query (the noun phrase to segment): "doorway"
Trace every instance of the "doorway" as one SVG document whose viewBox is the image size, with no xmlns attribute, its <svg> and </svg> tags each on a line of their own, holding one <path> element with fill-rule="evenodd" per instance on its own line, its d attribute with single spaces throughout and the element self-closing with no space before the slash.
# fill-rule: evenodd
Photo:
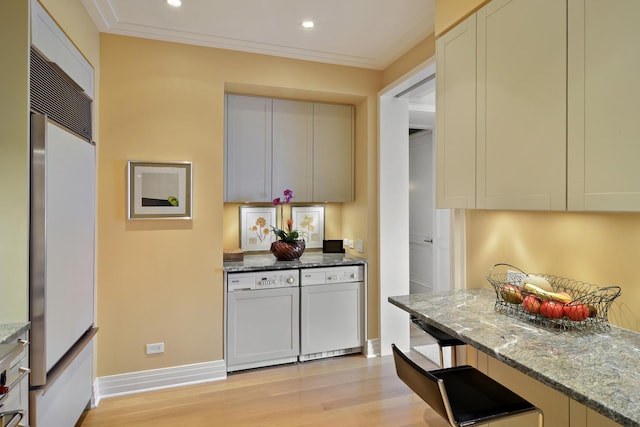
<svg viewBox="0 0 640 427">
<path fill-rule="evenodd" d="M 380 106 L 379 114 L 380 132 L 379 161 L 379 191 L 380 305 L 380 355 L 390 355 L 392 342 L 405 350 L 409 350 L 410 340 L 409 315 L 388 303 L 388 296 L 409 294 L 411 278 L 411 240 L 412 230 L 410 210 L 410 160 L 412 155 L 409 141 L 410 115 L 410 106 L 414 97 L 413 91 L 417 91 L 435 77 L 435 61 L 431 60 L 416 69 L 414 73 L 380 92 L 379 98 Z M 432 255 L 430 260 L 414 253 L 415 263 L 421 260 L 432 266 L 431 279 L 425 279 L 431 282 L 432 290 L 450 289 L 450 230 L 449 223 L 450 211 L 439 212 L 433 208 L 429 207 L 433 214 L 433 226 L 426 226 L 432 231 L 431 238 L 422 234 L 423 244 L 428 244 Z M 426 126 L 420 131 L 430 131 L 431 145 L 422 152 L 431 153 L 423 172 L 432 177 L 431 190 L 424 192 L 435 207 L 435 166 L 433 160 L 433 137 L 436 131 L 433 122 L 428 130 Z M 435 84 L 432 93 L 435 102 Z M 445 242 L 440 246 L 439 238 Z"/>
</svg>

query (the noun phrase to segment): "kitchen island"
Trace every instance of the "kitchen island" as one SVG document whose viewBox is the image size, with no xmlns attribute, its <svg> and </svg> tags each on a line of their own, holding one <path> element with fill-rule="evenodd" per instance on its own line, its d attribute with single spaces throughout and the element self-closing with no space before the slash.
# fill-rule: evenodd
<svg viewBox="0 0 640 427">
<path fill-rule="evenodd" d="M 434 326 L 458 338 L 463 342 L 542 383 L 566 395 L 577 402 L 625 426 L 640 426 L 640 333 L 612 326 L 609 331 L 588 334 L 569 331 L 551 331 L 493 310 L 496 297 L 494 290 L 484 288 L 451 291 L 447 292 L 389 297 L 389 302 Z"/>
</svg>

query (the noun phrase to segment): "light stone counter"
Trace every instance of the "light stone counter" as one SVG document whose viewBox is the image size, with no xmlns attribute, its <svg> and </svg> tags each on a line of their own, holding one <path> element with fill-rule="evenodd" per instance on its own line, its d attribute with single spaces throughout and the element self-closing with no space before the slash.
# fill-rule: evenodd
<svg viewBox="0 0 640 427">
<path fill-rule="evenodd" d="M 278 261 L 272 254 L 252 255 L 245 255 L 243 261 L 233 262 L 224 262 L 223 266 L 224 272 L 242 272 L 272 270 L 338 266 L 353 265 L 363 265 L 367 263 L 366 259 L 340 253 L 329 253 L 306 251 L 299 260 L 293 261 Z"/>
<path fill-rule="evenodd" d="M 436 293 L 389 297 L 389 302 L 417 317 L 441 329 L 483 352 L 545 384 L 567 395 L 578 402 L 625 426 L 640 426 L 640 333 L 612 326 L 610 331 L 589 334 L 566 331 L 550 331 L 494 310 L 496 294 L 493 290 L 485 288 Z"/>
<path fill-rule="evenodd" d="M 30 322 L 25 322 L 23 323 L 0 323 L 0 344 L 10 344 L 14 342 L 25 332 L 30 328 Z"/>
</svg>

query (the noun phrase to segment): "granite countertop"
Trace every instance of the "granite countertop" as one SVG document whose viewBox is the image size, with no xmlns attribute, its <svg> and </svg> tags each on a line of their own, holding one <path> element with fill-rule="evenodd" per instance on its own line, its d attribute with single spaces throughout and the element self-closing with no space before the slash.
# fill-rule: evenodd
<svg viewBox="0 0 640 427">
<path fill-rule="evenodd" d="M 14 342 L 25 332 L 30 328 L 30 322 L 23 322 L 21 323 L 0 323 L 0 344 L 9 344 Z"/>
<path fill-rule="evenodd" d="M 322 267 L 353 265 L 363 265 L 367 263 L 366 259 L 342 253 L 328 253 L 307 251 L 297 261 L 278 261 L 272 254 L 252 255 L 245 255 L 243 261 L 231 262 L 223 262 L 223 270 L 226 272 L 241 272 L 271 270 Z"/>
<path fill-rule="evenodd" d="M 550 331 L 494 310 L 495 292 L 487 288 L 390 297 L 389 302 L 417 317 L 422 319 L 485 353 L 490 355 L 613 420 L 624 425 L 640 426 L 640 370 L 638 366 L 640 358 L 640 333 L 612 326 L 610 331 L 586 334 L 569 331 Z"/>
</svg>

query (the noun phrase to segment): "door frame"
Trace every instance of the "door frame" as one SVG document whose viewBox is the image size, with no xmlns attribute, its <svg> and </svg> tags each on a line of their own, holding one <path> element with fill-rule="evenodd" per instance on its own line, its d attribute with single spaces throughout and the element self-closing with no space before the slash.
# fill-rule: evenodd
<svg viewBox="0 0 640 427">
<path fill-rule="evenodd" d="M 378 93 L 379 109 L 379 137 L 378 160 L 379 182 L 379 284 L 380 356 L 391 355 L 391 343 L 395 343 L 401 349 L 408 351 L 410 343 L 409 314 L 390 304 L 387 298 L 391 296 L 409 294 L 409 230 L 408 226 L 409 190 L 408 158 L 409 152 L 409 135 L 408 100 L 395 97 L 437 71 L 434 56 L 383 89 Z M 464 253 L 464 211 L 451 211 L 451 270 L 452 288 L 464 287 L 464 259 L 460 259 L 459 255 Z"/>
<path fill-rule="evenodd" d="M 379 92 L 379 155 L 378 159 L 379 183 L 379 247 L 380 321 L 380 354 L 383 356 L 391 354 L 391 343 L 406 351 L 409 351 L 409 314 L 388 303 L 388 296 L 409 295 L 409 174 L 408 170 L 409 140 L 408 130 L 409 126 L 408 100 L 395 97 L 435 72 L 435 58 L 431 58 Z"/>
</svg>

